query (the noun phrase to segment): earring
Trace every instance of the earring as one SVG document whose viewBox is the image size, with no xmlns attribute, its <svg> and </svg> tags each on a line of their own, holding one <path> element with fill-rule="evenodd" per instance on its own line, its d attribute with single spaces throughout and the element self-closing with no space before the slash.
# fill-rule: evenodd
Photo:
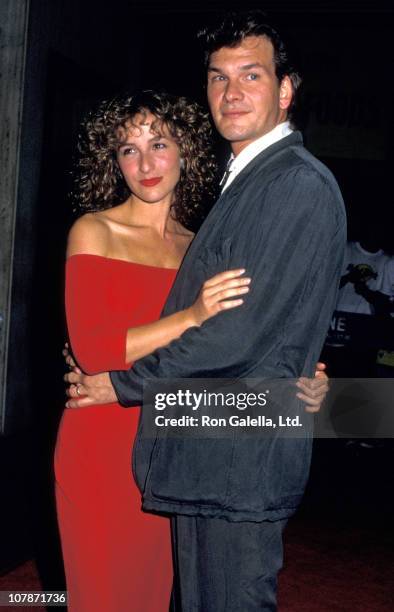
<svg viewBox="0 0 394 612">
<path fill-rule="evenodd" d="M 184 170 L 185 166 L 185 162 L 184 158 L 180 158 L 180 169 L 183 170 Z"/>
</svg>

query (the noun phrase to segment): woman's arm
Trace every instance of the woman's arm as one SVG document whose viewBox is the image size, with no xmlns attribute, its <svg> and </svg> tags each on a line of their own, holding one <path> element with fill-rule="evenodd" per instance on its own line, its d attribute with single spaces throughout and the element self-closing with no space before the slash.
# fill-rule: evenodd
<svg viewBox="0 0 394 612">
<path fill-rule="evenodd" d="M 246 277 L 241 278 L 244 269 L 230 270 L 216 275 L 204 283 L 197 299 L 191 307 L 151 323 L 128 329 L 126 340 L 126 363 L 133 362 L 168 344 L 191 327 L 199 326 L 206 320 L 222 311 L 240 306 L 244 302 L 240 296 L 248 292 L 250 279 Z"/>
<path fill-rule="evenodd" d="M 240 269 L 227 271 L 216 275 L 204 283 L 197 299 L 191 307 L 151 323 L 120 330 L 109 320 L 106 311 L 99 315 L 102 298 L 95 285 L 95 281 L 86 270 L 82 273 L 83 279 L 79 278 L 77 284 L 74 279 L 75 275 L 74 266 L 67 276 L 68 299 L 66 299 L 70 335 L 84 339 L 83 346 L 87 349 L 91 343 L 91 350 L 99 354 L 105 351 L 105 347 L 110 345 L 109 338 L 111 330 L 118 340 L 115 344 L 119 348 L 119 333 L 123 334 L 124 339 L 125 363 L 129 364 L 168 344 L 191 327 L 199 326 L 206 320 L 222 311 L 240 306 L 243 302 L 241 296 L 248 292 L 249 279 L 243 276 L 244 270 Z M 110 233 L 106 224 L 94 215 L 88 214 L 78 220 L 71 229 L 68 240 L 67 257 L 84 254 L 89 255 L 109 256 Z M 95 320 L 92 320 L 88 311 L 87 316 L 83 317 L 83 312 L 91 299 L 95 302 Z M 85 362 L 80 346 L 76 356 L 81 362 Z M 72 333 L 78 325 L 78 333 Z M 89 333 L 92 338 L 89 344 Z"/>
</svg>

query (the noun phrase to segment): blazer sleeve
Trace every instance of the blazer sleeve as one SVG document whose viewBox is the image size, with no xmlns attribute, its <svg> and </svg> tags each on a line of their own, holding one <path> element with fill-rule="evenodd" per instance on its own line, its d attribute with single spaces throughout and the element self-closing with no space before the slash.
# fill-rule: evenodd
<svg viewBox="0 0 394 612">
<path fill-rule="evenodd" d="M 142 400 L 142 384 L 144 378 L 236 378 L 250 376 L 258 363 L 259 376 L 264 370 L 265 359 L 272 362 L 272 350 L 278 354 L 278 364 L 283 361 L 287 377 L 296 377 L 303 373 L 305 361 L 321 318 L 321 312 L 327 299 L 331 301 L 333 310 L 341 269 L 346 237 L 346 227 L 341 195 L 316 169 L 303 167 L 289 172 L 285 176 L 274 180 L 264 195 L 264 212 L 247 229 L 238 227 L 232 243 L 230 268 L 244 265 L 247 274 L 252 277 L 251 289 L 241 307 L 224 312 L 208 320 L 200 328 L 191 328 L 171 344 L 136 362 L 129 371 L 111 373 L 111 379 L 120 403 L 124 406 L 140 404 Z M 318 332 L 323 339 L 326 329 Z M 330 313 L 325 323 L 328 328 Z M 265 375 L 273 376 L 271 371 Z"/>
<path fill-rule="evenodd" d="M 77 255 L 69 258 L 66 262 L 66 276 L 65 299 L 67 326 L 72 352 L 78 364 L 85 373 L 90 374 L 126 367 L 125 359 L 126 343 L 126 329 L 117 323 L 115 317 L 111 316 L 111 301 L 110 278 L 106 270 L 102 265 L 97 265 L 95 258 L 84 255 Z"/>
</svg>

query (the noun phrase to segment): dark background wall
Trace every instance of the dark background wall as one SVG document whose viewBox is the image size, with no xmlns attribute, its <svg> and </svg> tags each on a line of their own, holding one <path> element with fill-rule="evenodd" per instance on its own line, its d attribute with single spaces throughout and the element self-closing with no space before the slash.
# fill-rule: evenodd
<svg viewBox="0 0 394 612">
<path fill-rule="evenodd" d="M 203 75 L 195 31 L 221 8 L 239 7 L 240 2 L 144 2 L 117 0 L 101 4 L 90 0 L 31 0 L 17 224 L 16 229 L 13 298 L 5 434 L 0 440 L 1 471 L 0 486 L 4 493 L 0 519 L 2 544 L 0 571 L 34 555 L 38 560 L 46 588 L 58 588 L 61 580 L 52 498 L 51 456 L 63 402 L 61 347 L 66 337 L 63 312 L 63 275 L 65 240 L 73 215 L 66 196 L 71 184 L 69 176 L 79 122 L 83 113 L 101 97 L 111 96 L 126 88 L 163 88 L 205 102 Z M 388 220 L 392 205 L 391 179 L 393 127 L 392 42 L 393 12 L 388 2 L 282 2 L 278 0 L 264 5 L 277 24 L 290 35 L 305 76 L 300 117 L 307 146 L 335 172 L 344 193 L 349 215 L 349 234 L 355 239 L 372 218 L 381 219 L 381 245 L 393 252 L 392 233 Z M 243 2 L 242 8 L 261 6 L 259 2 Z M 219 155 L 227 148 L 218 141 Z"/>
</svg>

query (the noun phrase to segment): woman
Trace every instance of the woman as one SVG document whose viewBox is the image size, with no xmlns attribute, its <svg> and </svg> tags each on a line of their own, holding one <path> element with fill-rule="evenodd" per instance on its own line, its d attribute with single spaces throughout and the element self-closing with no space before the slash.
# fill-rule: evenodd
<svg viewBox="0 0 394 612">
<path fill-rule="evenodd" d="M 66 312 L 72 350 L 81 368 L 90 373 L 129 367 L 132 362 L 167 344 L 190 327 L 198 325 L 225 309 L 239 307 L 251 281 L 243 276 L 244 270 L 226 271 L 208 280 L 191 308 L 158 320 L 162 308 L 193 235 L 190 229 L 201 214 L 201 205 L 211 194 L 215 169 L 210 147 L 211 135 L 208 119 L 195 104 L 163 94 L 145 93 L 103 104 L 88 121 L 80 145 L 80 174 L 78 196 L 81 207 L 89 212 L 78 220 L 71 229 L 68 242 L 66 270 Z M 55 459 L 57 504 L 70 607 L 73 611 L 120 612 L 128 609 L 157 612 L 168 610 L 172 579 L 171 551 L 168 520 L 140 512 L 140 494 L 131 477 L 130 456 L 139 416 L 138 409 L 123 410 L 117 403 L 108 406 L 65 411 L 60 425 Z"/>
<path fill-rule="evenodd" d="M 86 124 L 86 133 L 80 144 L 79 200 L 83 208 L 96 211 L 84 215 L 72 227 L 68 240 L 66 274 L 66 311 L 72 349 L 80 366 L 89 372 L 129 367 L 131 362 L 166 344 L 193 325 L 198 325 L 221 310 L 239 306 L 242 302 L 240 295 L 247 292 L 249 279 L 241 277 L 243 271 L 226 272 L 208 281 L 191 309 L 157 321 L 180 264 L 193 236 L 186 227 L 196 218 L 200 204 L 212 185 L 214 165 L 210 149 L 210 127 L 206 117 L 195 104 L 163 95 L 147 93 L 102 105 Z M 139 493 L 131 478 L 130 457 L 138 420 L 138 410 L 125 410 L 115 404 L 108 407 L 65 412 L 60 427 L 56 452 L 57 504 L 71 610 L 122 611 L 130 608 L 160 612 L 168 609 L 172 579 L 171 551 L 168 519 L 141 513 Z"/>
</svg>

